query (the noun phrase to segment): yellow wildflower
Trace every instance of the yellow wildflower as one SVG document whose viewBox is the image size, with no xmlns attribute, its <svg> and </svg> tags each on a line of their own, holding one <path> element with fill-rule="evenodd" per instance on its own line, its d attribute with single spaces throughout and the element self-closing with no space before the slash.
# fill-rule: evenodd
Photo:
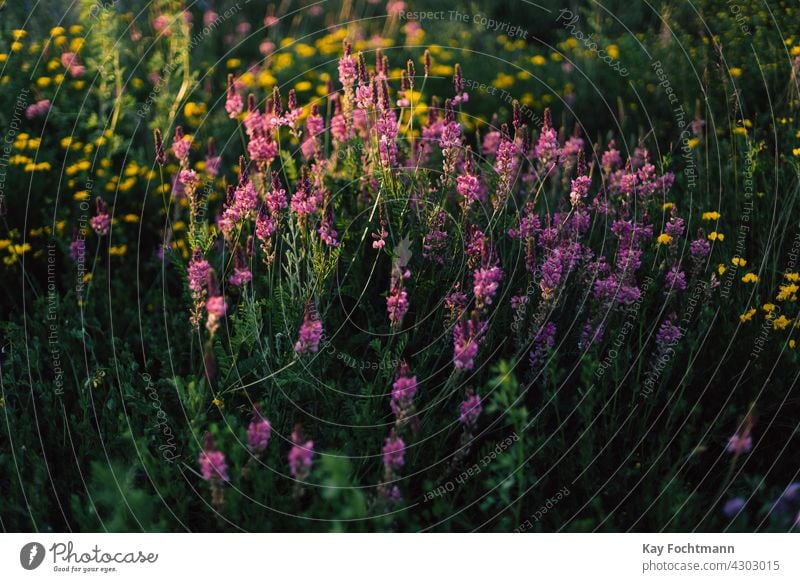
<svg viewBox="0 0 800 582">
<path fill-rule="evenodd" d="M 184 116 L 189 117 L 201 116 L 205 114 L 207 109 L 205 103 L 201 103 L 187 102 L 184 108 Z"/>
<path fill-rule="evenodd" d="M 717 270 L 719 275 L 721 276 L 725 273 L 727 269 L 725 265 L 723 264 L 719 264 Z"/>
<path fill-rule="evenodd" d="M 48 162 L 41 162 L 39 163 L 32 163 L 26 164 L 24 169 L 28 172 L 47 171 L 51 170 L 51 164 Z"/>
<path fill-rule="evenodd" d="M 751 272 L 752 273 L 748 273 L 742 277 L 742 282 L 747 283 L 757 283 L 759 279 L 757 275 L 756 274 Z"/>
<path fill-rule="evenodd" d="M 453 67 L 451 65 L 441 64 L 434 63 L 431 68 L 431 75 L 438 76 L 446 76 L 444 77 L 452 76 L 454 71 Z"/>
<path fill-rule="evenodd" d="M 720 242 L 724 241 L 724 239 L 725 235 L 723 233 L 719 233 L 715 231 L 709 233 L 707 238 L 712 241 L 720 241 Z"/>
<path fill-rule="evenodd" d="M 300 57 L 307 58 L 314 56 L 317 52 L 315 48 L 307 44 L 300 43 L 295 46 L 295 50 Z"/>
<path fill-rule="evenodd" d="M 497 88 L 502 90 L 507 89 L 513 86 L 514 82 L 514 77 L 506 73 L 500 72 L 492 83 L 493 86 Z"/>
<path fill-rule="evenodd" d="M 712 212 L 704 212 L 702 215 L 702 219 L 705 220 L 718 220 L 721 216 L 719 212 L 715 211 L 710 211 Z"/>
<path fill-rule="evenodd" d="M 779 285 L 779 292 L 777 296 L 777 301 L 785 301 L 787 300 L 796 301 L 797 299 L 796 293 L 800 288 L 796 283 L 791 283 L 787 285 Z"/>
<path fill-rule="evenodd" d="M 787 328 L 791 322 L 785 315 L 781 315 L 773 321 L 773 328 L 776 330 L 783 330 Z"/>
<path fill-rule="evenodd" d="M 732 260 L 732 264 L 738 267 L 744 267 L 747 263 L 747 261 L 741 257 L 735 256 Z"/>
<path fill-rule="evenodd" d="M 743 323 L 747 322 L 751 320 L 755 314 L 757 310 L 755 308 L 751 308 L 746 312 L 745 313 L 740 315 L 740 321 Z"/>
<path fill-rule="evenodd" d="M 119 184 L 119 190 L 122 192 L 126 192 L 132 188 L 136 183 L 136 177 L 128 178 Z"/>
<path fill-rule="evenodd" d="M 273 56 L 274 62 L 274 69 L 278 71 L 283 70 L 289 68 L 293 65 L 294 61 L 294 56 L 290 53 L 280 53 Z"/>
<path fill-rule="evenodd" d="M 672 236 L 666 233 L 661 233 L 657 239 L 657 242 L 662 245 L 667 245 L 671 243 L 672 241 Z"/>
</svg>

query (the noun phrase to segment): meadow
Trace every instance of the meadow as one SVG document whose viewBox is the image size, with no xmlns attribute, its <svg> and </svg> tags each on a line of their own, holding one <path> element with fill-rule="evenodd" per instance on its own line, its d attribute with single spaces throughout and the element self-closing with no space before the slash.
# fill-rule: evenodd
<svg viewBox="0 0 800 582">
<path fill-rule="evenodd" d="M 800 267 L 800 119 L 800 7 L 782 0 L 527 3 L 353 0 L 317 2 L 135 0 L 20 3 L 0 1 L 0 273 L 0 527 L 7 532 L 247 531 L 524 532 L 796 531 L 800 525 L 800 404 L 798 358 Z"/>
</svg>

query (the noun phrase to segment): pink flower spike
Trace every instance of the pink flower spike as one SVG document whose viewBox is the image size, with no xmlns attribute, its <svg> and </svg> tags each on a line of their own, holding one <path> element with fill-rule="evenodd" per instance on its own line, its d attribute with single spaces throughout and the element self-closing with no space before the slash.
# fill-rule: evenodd
<svg viewBox="0 0 800 582">
<path fill-rule="evenodd" d="M 104 201 L 100 197 L 96 197 L 96 215 L 90 219 L 90 225 L 97 235 L 103 236 L 109 233 L 111 222 L 108 212 L 108 208 Z"/>
<path fill-rule="evenodd" d="M 253 419 L 249 425 L 247 431 L 247 441 L 249 449 L 255 453 L 263 452 L 267 448 L 271 434 L 271 426 L 270 422 L 261 416 L 260 406 L 255 405 Z"/>
<path fill-rule="evenodd" d="M 205 438 L 204 449 L 200 454 L 198 459 L 203 479 L 207 481 L 218 480 L 228 482 L 229 480 L 228 469 L 225 455 L 220 451 L 216 449 L 213 438 L 208 432 Z"/>
<path fill-rule="evenodd" d="M 297 355 L 301 356 L 314 353 L 318 351 L 323 332 L 322 324 L 317 315 L 316 310 L 310 301 L 306 307 L 304 318 L 299 331 L 298 338 L 294 348 Z"/>
<path fill-rule="evenodd" d="M 288 456 L 288 459 L 291 475 L 299 481 L 305 481 L 310 474 L 314 452 L 314 443 L 310 440 L 306 440 L 301 426 L 297 425 L 292 434 L 292 439 L 293 445 Z"/>
<path fill-rule="evenodd" d="M 383 462 L 387 471 L 395 471 L 403 467 L 405 463 L 405 453 L 406 447 L 404 441 L 393 432 L 386 440 L 383 449 Z"/>
<path fill-rule="evenodd" d="M 460 422 L 465 425 L 470 426 L 474 426 L 482 411 L 481 398 L 476 394 L 473 393 L 468 395 L 466 399 L 460 404 Z"/>
</svg>

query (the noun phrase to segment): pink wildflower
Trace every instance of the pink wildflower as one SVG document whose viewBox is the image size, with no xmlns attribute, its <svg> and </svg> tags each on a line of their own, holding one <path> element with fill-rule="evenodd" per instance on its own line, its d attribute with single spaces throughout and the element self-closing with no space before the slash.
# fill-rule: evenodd
<svg viewBox="0 0 800 582">
<path fill-rule="evenodd" d="M 107 235 L 110 229 L 111 221 L 108 211 L 108 208 L 104 201 L 100 197 L 96 197 L 96 215 L 90 219 L 90 224 L 93 230 L 100 236 Z"/>
<path fill-rule="evenodd" d="M 314 443 L 310 440 L 306 440 L 302 429 L 298 424 L 291 435 L 293 445 L 288 456 L 291 475 L 298 481 L 304 481 L 308 478 L 311 469 L 314 452 Z"/>
<path fill-rule="evenodd" d="M 249 449 L 255 453 L 263 452 L 267 448 L 271 433 L 271 426 L 270 422 L 261 416 L 260 406 L 256 405 L 254 411 L 253 418 L 248 427 L 247 432 L 247 441 Z"/>
<path fill-rule="evenodd" d="M 200 454 L 198 459 L 203 479 L 207 481 L 218 480 L 226 482 L 229 481 L 228 469 L 225 455 L 220 451 L 216 449 L 214 441 L 211 435 L 208 432 L 205 437 L 204 449 Z"/>
<path fill-rule="evenodd" d="M 304 318 L 299 330 L 298 339 L 294 347 L 296 353 L 300 356 L 315 353 L 318 351 L 323 332 L 322 322 L 319 319 L 313 304 L 310 301 L 306 307 Z"/>
<path fill-rule="evenodd" d="M 175 132 L 173 139 L 172 150 L 177 160 L 182 163 L 186 161 L 189 154 L 192 139 L 185 135 L 181 126 L 177 126 Z"/>
<path fill-rule="evenodd" d="M 460 405 L 460 416 L 459 418 L 461 423 L 468 426 L 474 426 L 482 411 L 481 398 L 476 394 L 470 393 Z"/>
<path fill-rule="evenodd" d="M 226 111 L 231 119 L 235 119 L 242 113 L 244 106 L 242 98 L 237 90 L 233 75 L 229 73 L 228 78 L 228 89 L 225 107 Z"/>
<path fill-rule="evenodd" d="M 392 431 L 390 437 L 386 439 L 383 449 L 383 459 L 384 467 L 389 471 L 395 471 L 403 467 L 405 463 L 405 451 L 406 447 L 404 441 Z"/>
</svg>

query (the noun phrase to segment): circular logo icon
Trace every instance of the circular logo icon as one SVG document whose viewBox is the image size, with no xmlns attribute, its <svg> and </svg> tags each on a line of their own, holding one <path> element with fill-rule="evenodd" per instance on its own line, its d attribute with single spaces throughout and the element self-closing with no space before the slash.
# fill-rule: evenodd
<svg viewBox="0 0 800 582">
<path fill-rule="evenodd" d="M 23 568 L 27 570 L 33 570 L 40 566 L 45 557 L 45 549 L 42 544 L 35 542 L 30 542 L 23 546 L 20 553 L 20 562 Z"/>
</svg>

